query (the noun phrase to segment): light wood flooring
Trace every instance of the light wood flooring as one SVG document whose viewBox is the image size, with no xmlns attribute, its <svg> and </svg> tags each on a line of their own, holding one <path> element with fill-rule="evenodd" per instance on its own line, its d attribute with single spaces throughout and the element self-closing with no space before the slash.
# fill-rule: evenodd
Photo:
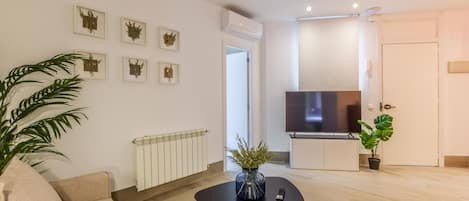
<svg viewBox="0 0 469 201">
<path fill-rule="evenodd" d="M 390 166 L 382 168 L 379 172 L 362 168 L 360 172 L 323 171 L 305 170 L 297 170 L 289 169 L 286 165 L 278 164 L 266 164 L 260 169 L 266 176 L 281 176 L 288 179 L 300 189 L 306 201 L 469 201 L 469 169 L 457 168 L 406 167 L 398 166 Z M 149 201 L 194 201 L 194 194 L 200 190 L 211 186 L 233 180 L 235 172 L 226 172 L 228 173 L 213 176 L 212 178 L 203 180 L 193 184 L 148 200 Z"/>
</svg>

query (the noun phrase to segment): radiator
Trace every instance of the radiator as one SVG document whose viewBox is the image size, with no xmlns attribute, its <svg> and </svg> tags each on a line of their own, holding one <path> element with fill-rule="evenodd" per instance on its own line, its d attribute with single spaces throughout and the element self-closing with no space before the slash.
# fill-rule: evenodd
<svg viewBox="0 0 469 201">
<path fill-rule="evenodd" d="M 137 190 L 140 191 L 183 178 L 207 170 L 208 163 L 207 158 L 208 153 L 207 148 L 207 143 L 206 134 L 209 132 L 203 128 L 198 130 L 193 130 L 170 133 L 152 136 L 147 136 L 134 139 L 133 142 L 136 148 L 136 166 Z"/>
</svg>

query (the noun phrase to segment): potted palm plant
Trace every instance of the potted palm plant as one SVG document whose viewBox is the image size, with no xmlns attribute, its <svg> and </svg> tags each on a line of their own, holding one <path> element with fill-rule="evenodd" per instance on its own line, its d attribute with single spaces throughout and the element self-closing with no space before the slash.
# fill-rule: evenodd
<svg viewBox="0 0 469 201">
<path fill-rule="evenodd" d="M 268 151 L 268 147 L 261 141 L 257 147 L 249 147 L 247 141 L 237 137 L 238 144 L 238 150 L 229 150 L 232 156 L 228 156 L 231 160 L 242 168 L 242 172 L 236 176 L 236 193 L 238 198 L 242 200 L 259 200 L 263 198 L 265 194 L 265 178 L 263 174 L 258 171 L 259 166 L 269 161 L 273 157 L 273 153 Z"/>
<path fill-rule="evenodd" d="M 365 122 L 361 120 L 357 121 L 362 127 L 360 135 L 361 143 L 366 149 L 371 150 L 371 158 L 368 158 L 369 168 L 375 170 L 379 170 L 380 164 L 380 159 L 376 157 L 378 147 L 381 141 L 389 141 L 393 134 L 393 117 L 387 114 L 383 114 L 378 116 L 374 120 L 375 128 L 374 128 Z"/>
<path fill-rule="evenodd" d="M 43 162 L 40 159 L 30 156 L 42 153 L 49 153 L 61 156 L 65 156 L 54 148 L 53 140 L 58 139 L 72 127 L 74 123 L 78 123 L 87 116 L 82 112 L 82 108 L 72 106 L 73 101 L 77 98 L 81 89 L 80 85 L 83 80 L 77 76 L 71 76 L 71 68 L 75 60 L 83 58 L 79 55 L 75 54 L 60 54 L 49 59 L 35 64 L 20 66 L 12 69 L 6 77 L 0 81 L 0 174 L 3 172 L 11 160 L 16 157 L 34 166 Z M 65 108 L 59 112 L 45 117 L 37 118 L 39 114 L 51 107 L 55 105 L 54 109 L 58 109 L 57 106 Z M 28 95 L 20 88 L 29 85 L 39 85 L 43 87 Z M 40 75 L 50 77 L 53 81 L 47 82 L 34 79 L 35 75 Z M 17 97 L 18 92 L 22 92 L 21 96 L 27 95 L 23 99 L 18 102 L 12 102 L 12 97 Z M 70 75 L 65 78 L 57 78 L 64 73 Z"/>
</svg>

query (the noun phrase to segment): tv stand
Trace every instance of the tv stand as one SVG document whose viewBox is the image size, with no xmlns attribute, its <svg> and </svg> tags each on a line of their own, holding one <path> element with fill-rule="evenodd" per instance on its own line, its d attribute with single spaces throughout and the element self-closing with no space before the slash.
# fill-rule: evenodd
<svg viewBox="0 0 469 201">
<path fill-rule="evenodd" d="M 321 134 L 303 134 L 299 135 L 294 132 L 290 137 L 290 164 L 291 168 L 302 169 L 332 170 L 359 171 L 359 139 L 353 136 L 353 134 L 329 135 Z"/>
</svg>

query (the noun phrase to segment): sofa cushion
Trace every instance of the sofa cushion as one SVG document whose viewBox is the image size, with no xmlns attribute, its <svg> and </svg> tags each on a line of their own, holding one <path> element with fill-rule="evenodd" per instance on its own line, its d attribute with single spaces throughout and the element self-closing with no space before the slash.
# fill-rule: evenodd
<svg viewBox="0 0 469 201">
<path fill-rule="evenodd" d="M 4 172 L 0 177 L 0 183 L 6 184 L 3 192 L 7 201 L 61 201 L 59 196 L 48 182 L 38 173 L 31 167 L 17 159 L 13 159 L 8 166 Z"/>
<path fill-rule="evenodd" d="M 99 201 L 103 200 L 106 201 L 111 197 L 111 177 L 109 173 L 105 172 L 98 172 L 90 174 L 62 180 L 51 182 L 51 184 L 62 199 L 64 201 Z"/>
<path fill-rule="evenodd" d="M 0 183 L 0 201 L 5 201 L 4 195 L 3 191 L 4 193 L 3 189 L 4 191 L 4 186 L 5 184 L 4 183 Z"/>
</svg>

